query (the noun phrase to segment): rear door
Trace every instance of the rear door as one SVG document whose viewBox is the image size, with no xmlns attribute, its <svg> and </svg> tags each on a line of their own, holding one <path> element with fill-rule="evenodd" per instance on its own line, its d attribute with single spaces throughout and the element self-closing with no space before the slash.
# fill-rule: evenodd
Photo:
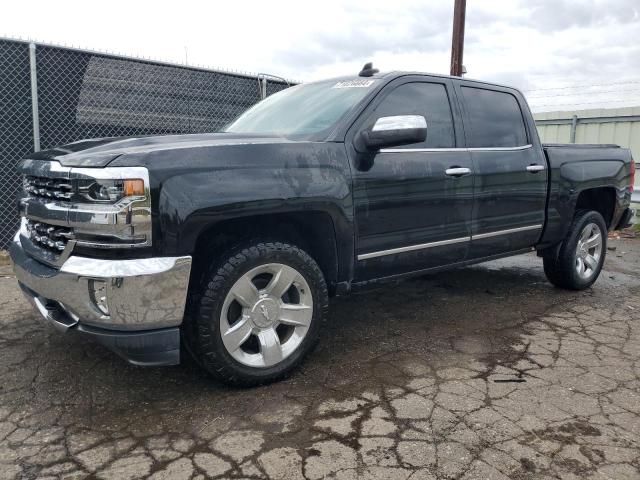
<svg viewBox="0 0 640 480">
<path fill-rule="evenodd" d="M 356 281 L 386 277 L 458 262 L 465 258 L 470 237 L 470 225 L 473 201 L 473 179 L 470 155 L 464 148 L 456 148 L 463 138 L 457 125 L 459 117 L 450 79 L 429 80 L 424 77 L 412 76 L 399 79 L 386 86 L 363 113 L 350 132 L 351 136 L 373 125 L 378 118 L 401 115 L 422 115 L 427 119 L 427 142 L 380 150 L 369 154 L 357 154 L 352 149 L 353 175 L 353 192 L 356 232 Z"/>
<path fill-rule="evenodd" d="M 543 228 L 545 217 L 547 182 L 546 162 L 540 148 L 533 148 L 531 139 L 536 132 L 530 132 L 524 119 L 523 110 L 527 108 L 523 100 L 507 89 L 462 82 L 457 87 L 463 110 L 466 144 L 473 160 L 475 181 L 474 188 L 474 201 L 471 230 L 472 240 L 468 258 L 478 258 L 515 251 L 531 247 L 537 243 Z"/>
</svg>

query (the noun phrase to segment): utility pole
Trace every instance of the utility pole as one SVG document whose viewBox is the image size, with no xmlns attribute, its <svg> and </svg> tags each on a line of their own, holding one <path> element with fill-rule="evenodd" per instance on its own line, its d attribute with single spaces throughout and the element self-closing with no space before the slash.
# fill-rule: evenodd
<svg viewBox="0 0 640 480">
<path fill-rule="evenodd" d="M 466 0 L 455 0 L 454 11 L 452 40 L 451 59 L 450 74 L 453 76 L 462 76 L 463 70 L 463 61 L 464 39 L 466 4 Z"/>
</svg>

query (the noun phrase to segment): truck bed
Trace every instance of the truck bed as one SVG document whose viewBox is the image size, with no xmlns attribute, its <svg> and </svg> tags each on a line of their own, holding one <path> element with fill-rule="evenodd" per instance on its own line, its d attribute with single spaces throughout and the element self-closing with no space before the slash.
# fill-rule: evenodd
<svg viewBox="0 0 640 480">
<path fill-rule="evenodd" d="M 622 148 L 618 145 L 614 144 L 586 144 L 564 143 L 546 143 L 542 145 L 544 149 L 551 148 L 574 148 L 581 149 L 604 148 Z"/>
<path fill-rule="evenodd" d="M 631 157 L 630 150 L 626 149 L 614 144 L 543 144 L 543 149 L 547 158 L 551 170 L 558 168 L 565 164 L 582 163 L 588 162 L 591 163 L 590 168 L 597 168 L 592 162 L 604 162 L 609 164 L 607 170 L 612 168 L 616 171 L 619 170 L 620 166 L 631 162 Z M 596 169 L 590 173 L 596 174 Z M 598 172 L 601 174 L 605 172 Z"/>
</svg>

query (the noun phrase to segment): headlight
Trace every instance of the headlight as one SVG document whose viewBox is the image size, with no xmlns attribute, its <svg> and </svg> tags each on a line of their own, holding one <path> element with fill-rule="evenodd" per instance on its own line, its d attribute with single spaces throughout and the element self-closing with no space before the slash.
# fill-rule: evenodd
<svg viewBox="0 0 640 480">
<path fill-rule="evenodd" d="M 89 180 L 81 180 L 78 186 L 78 194 L 83 200 L 87 200 L 91 202 L 108 203 L 115 203 L 126 197 L 144 197 L 145 193 L 145 185 L 142 179 L 93 179 Z"/>
<path fill-rule="evenodd" d="M 79 246 L 99 248 L 118 248 L 147 247 L 152 245 L 151 212 L 151 196 L 148 170 L 143 167 L 106 167 L 101 169 L 87 168 L 71 168 L 69 178 L 76 187 L 68 216 L 69 222 L 73 229 L 76 242 Z"/>
<path fill-rule="evenodd" d="M 22 164 L 23 190 L 19 203 L 20 215 L 34 222 L 33 238 L 42 246 L 69 253 L 74 247 L 108 249 L 152 247 L 151 185 L 147 167 L 108 167 L 101 168 L 65 167 L 54 161 L 24 160 Z M 32 217 L 34 212 L 38 214 L 37 218 Z"/>
</svg>

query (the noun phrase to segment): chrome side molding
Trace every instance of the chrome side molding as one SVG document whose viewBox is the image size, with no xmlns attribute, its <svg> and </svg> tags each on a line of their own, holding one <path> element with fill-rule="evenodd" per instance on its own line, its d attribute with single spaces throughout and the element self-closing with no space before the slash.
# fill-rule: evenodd
<svg viewBox="0 0 640 480">
<path fill-rule="evenodd" d="M 358 255 L 358 260 L 363 260 L 389 255 L 424 249 L 458 243 L 466 242 L 471 240 L 471 237 L 461 237 L 452 239 L 427 243 L 408 246 L 364 254 Z"/>
<path fill-rule="evenodd" d="M 471 152 L 494 151 L 520 151 L 532 148 L 532 144 L 527 144 L 527 145 L 512 147 L 473 147 L 465 148 L 467 147 L 455 148 L 456 147 L 449 148 L 386 148 L 379 151 L 381 153 L 412 153 L 431 152 L 435 153 L 442 152 Z"/>
<path fill-rule="evenodd" d="M 532 230 L 541 229 L 543 225 L 539 224 L 533 225 L 503 230 L 484 233 L 472 235 L 472 240 L 479 239 L 489 238 L 497 236 L 511 234 L 526 231 Z"/>
<path fill-rule="evenodd" d="M 537 224 L 528 226 L 477 234 L 472 236 L 462 237 L 439 241 L 413 245 L 357 255 L 358 261 L 384 256 L 431 248 L 436 247 L 482 239 L 511 234 L 526 231 L 542 229 L 543 224 Z"/>
</svg>

